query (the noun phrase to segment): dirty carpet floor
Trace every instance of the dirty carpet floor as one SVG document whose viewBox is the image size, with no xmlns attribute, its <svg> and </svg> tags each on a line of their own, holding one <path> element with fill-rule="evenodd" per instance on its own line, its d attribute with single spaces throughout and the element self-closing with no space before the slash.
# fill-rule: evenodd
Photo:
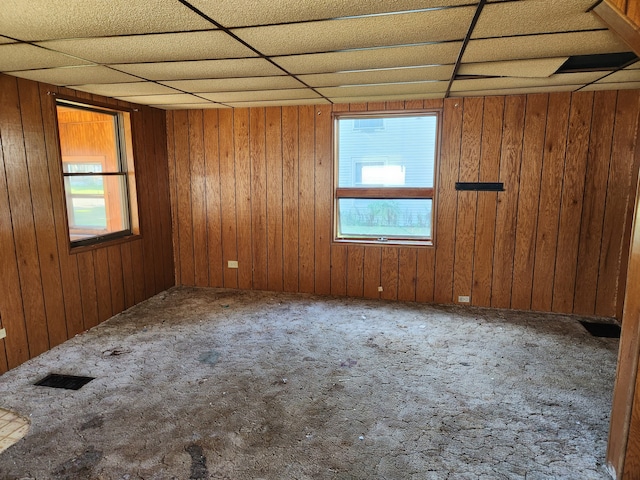
<svg viewBox="0 0 640 480">
<path fill-rule="evenodd" d="M 591 337 L 574 317 L 365 300 L 209 289 L 174 288 L 137 306 L 0 377 L 0 405 L 31 419 L 28 435 L 0 455 L 0 479 L 582 479 L 608 479 L 603 467 L 618 340 Z M 32 385 L 51 372 L 96 377 L 77 392 Z"/>
</svg>

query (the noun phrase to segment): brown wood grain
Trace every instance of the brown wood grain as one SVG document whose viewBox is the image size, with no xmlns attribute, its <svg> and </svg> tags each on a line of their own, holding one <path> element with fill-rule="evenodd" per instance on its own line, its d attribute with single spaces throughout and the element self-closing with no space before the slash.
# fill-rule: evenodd
<svg viewBox="0 0 640 480">
<path fill-rule="evenodd" d="M 593 102 L 593 93 L 585 92 L 579 92 L 573 95 L 569 119 L 565 168 L 558 235 L 553 301 L 552 307 L 555 312 L 570 313 L 573 308 L 578 248 L 586 165 L 589 143 Z"/>
<path fill-rule="evenodd" d="M 94 275 L 96 284 L 96 291 L 101 293 L 97 296 L 98 318 L 98 323 L 103 321 L 114 315 L 109 267 L 108 249 L 95 249 L 93 252 Z"/>
<path fill-rule="evenodd" d="M 511 96 L 506 98 L 503 122 L 503 134 L 501 148 L 500 181 L 504 183 L 505 191 L 498 194 L 498 206 L 496 216 L 496 229 L 494 247 L 494 259 L 491 306 L 501 308 L 509 308 L 511 301 L 512 277 L 514 258 L 516 218 L 521 163 L 526 97 L 522 96 Z"/>
<path fill-rule="evenodd" d="M 511 308 L 522 310 L 530 310 L 532 301 L 533 275 L 536 245 L 536 234 L 538 217 L 542 167 L 548 104 L 548 94 L 533 94 L 527 96 L 527 103 L 525 121 L 522 157 L 522 165 L 520 179 L 515 238 L 515 246 L 512 288 Z"/>
<path fill-rule="evenodd" d="M 251 164 L 249 140 L 249 109 L 234 109 L 234 130 L 236 189 L 237 240 L 238 280 L 238 287 L 244 289 L 251 289 L 253 284 L 252 265 L 252 246 L 253 242 L 252 233 Z"/>
<path fill-rule="evenodd" d="M 121 250 L 119 245 L 112 245 L 107 248 L 109 264 L 109 273 L 111 289 L 111 296 L 113 313 L 117 314 L 123 311 L 125 307 L 124 292 L 123 269 L 121 255 Z M 101 296 L 103 292 L 101 290 L 97 290 L 98 296 Z"/>
<path fill-rule="evenodd" d="M 283 285 L 283 166 L 282 143 L 282 107 L 266 108 L 266 194 L 267 224 L 267 265 L 268 271 L 267 288 L 271 291 L 283 291 Z"/>
<path fill-rule="evenodd" d="M 432 247 L 427 249 L 419 249 L 417 253 L 416 280 L 416 301 L 421 302 L 434 302 L 435 282 L 435 254 L 436 250 Z"/>
<path fill-rule="evenodd" d="M 472 280 L 474 264 L 474 244 L 476 228 L 476 212 L 479 193 L 471 191 L 458 191 L 457 196 L 457 202 L 454 263 L 453 302 L 457 301 L 460 296 L 472 296 Z M 461 151 L 459 160 L 458 181 L 463 182 L 478 182 L 482 142 L 484 99 L 480 98 L 466 98 L 462 100 L 463 107 Z"/>
<path fill-rule="evenodd" d="M 220 168 L 218 111 L 214 109 L 208 109 L 203 112 L 203 129 L 205 133 L 204 138 L 205 166 L 205 185 L 207 236 L 207 258 L 209 287 L 223 287 L 223 257 L 222 252 L 221 183 Z"/>
<path fill-rule="evenodd" d="M 282 137 L 283 159 L 283 254 L 284 270 L 284 291 L 297 292 L 299 287 L 298 270 L 298 244 L 299 240 L 298 231 L 299 227 L 298 208 L 298 142 L 299 136 L 298 107 L 282 107 Z"/>
<path fill-rule="evenodd" d="M 598 280 L 599 266 L 605 208 L 605 203 L 601 200 L 606 199 L 609 169 L 613 137 L 613 132 L 616 113 L 617 91 L 601 91 L 594 94 L 593 116 L 597 116 L 597 121 L 593 120 L 591 131 L 589 151 L 587 161 L 587 165 L 578 253 L 578 259 L 573 312 L 586 315 L 595 315 L 595 303 Z"/>
<path fill-rule="evenodd" d="M 462 130 L 463 105 L 461 99 L 446 99 L 444 105 L 441 146 L 441 151 L 437 181 L 436 234 L 434 243 L 436 247 L 435 282 L 434 300 L 439 303 L 451 303 L 453 299 L 453 286 L 456 226 L 457 200 L 455 186 L 458 176 Z"/>
<path fill-rule="evenodd" d="M 398 294 L 398 277 L 399 273 L 398 260 L 398 248 L 394 247 L 383 247 L 382 250 L 381 273 L 381 285 L 384 289 L 381 293 L 381 298 L 388 300 L 397 300 Z"/>
<path fill-rule="evenodd" d="M 366 188 L 356 187 L 354 188 L 346 187 L 336 188 L 336 198 L 377 198 L 381 199 L 388 198 L 432 198 L 434 191 L 432 188 L 413 188 L 409 187 L 395 188 Z"/>
<path fill-rule="evenodd" d="M 550 311 L 552 307 L 559 220 L 563 181 L 570 106 L 571 102 L 571 94 L 567 93 L 550 94 L 542 169 L 537 231 L 536 236 L 536 249 L 532 293 L 532 309 L 540 311 Z"/>
<path fill-rule="evenodd" d="M 98 325 L 99 319 L 97 305 L 97 293 L 95 277 L 95 272 L 93 258 L 91 250 L 77 254 L 81 292 L 84 327 L 85 330 Z"/>
<path fill-rule="evenodd" d="M 188 114 L 189 126 L 189 156 L 191 201 L 193 250 L 194 254 L 194 266 L 195 286 L 207 286 L 209 282 L 208 273 L 209 275 L 207 236 L 206 192 L 205 175 L 203 110 L 190 110 Z"/>
<path fill-rule="evenodd" d="M 417 267 L 417 249 L 413 248 L 400 248 L 398 252 L 398 300 L 405 301 L 416 301 Z"/>
<path fill-rule="evenodd" d="M 365 251 L 364 247 L 355 245 L 349 245 L 347 249 L 347 276 L 346 295 L 360 297 L 364 295 L 364 251 Z"/>
<path fill-rule="evenodd" d="M 266 290 L 268 282 L 267 260 L 268 250 L 267 227 L 267 198 L 266 177 L 267 173 L 266 158 L 266 113 L 264 108 L 250 108 L 250 147 L 251 169 L 252 249 L 253 289 Z"/>
<path fill-rule="evenodd" d="M 131 249 L 131 243 L 124 243 L 120 245 L 122 262 L 123 276 L 124 295 L 125 309 L 132 307 L 135 303 L 134 272 Z"/>
<path fill-rule="evenodd" d="M 175 283 L 181 286 L 181 271 L 180 266 L 179 243 L 178 203 L 177 184 L 175 156 L 175 150 L 176 146 L 174 134 L 174 116 L 173 111 L 167 111 L 166 124 L 167 146 L 168 158 L 167 156 L 168 170 L 169 187 L 171 210 L 171 228 L 173 248 L 174 272 Z"/>
<path fill-rule="evenodd" d="M 299 291 L 311 293 L 315 291 L 315 224 L 314 213 L 315 191 L 315 108 L 309 105 L 299 106 L 299 125 L 300 131 L 309 133 L 299 137 L 299 259 Z"/>
<path fill-rule="evenodd" d="M 318 106 L 314 107 L 315 115 L 315 197 L 314 201 L 315 217 L 315 294 L 331 294 L 331 251 L 332 229 L 332 188 L 333 158 L 331 149 L 327 149 L 326 145 L 331 145 L 332 139 L 332 129 L 331 106 Z"/>
<path fill-rule="evenodd" d="M 347 293 L 347 273 L 346 269 L 347 265 L 347 252 L 348 254 L 347 246 L 343 245 L 333 245 L 331 249 L 331 294 L 336 295 L 345 296 Z"/>
<path fill-rule="evenodd" d="M 369 298 L 380 298 L 380 294 L 378 288 L 381 284 L 381 269 L 382 249 L 377 247 L 366 247 L 364 250 L 363 277 L 363 296 Z"/>
<path fill-rule="evenodd" d="M 474 249 L 474 265 L 473 269 L 471 301 L 473 305 L 487 307 L 491 305 L 491 299 L 493 268 L 493 251 L 495 234 L 497 203 L 499 193 L 489 192 L 483 192 L 482 194 L 478 194 Z M 484 104 L 481 153 L 479 172 L 479 181 L 486 182 L 497 182 L 499 178 L 500 154 L 504 108 L 504 97 L 486 97 Z"/>
</svg>

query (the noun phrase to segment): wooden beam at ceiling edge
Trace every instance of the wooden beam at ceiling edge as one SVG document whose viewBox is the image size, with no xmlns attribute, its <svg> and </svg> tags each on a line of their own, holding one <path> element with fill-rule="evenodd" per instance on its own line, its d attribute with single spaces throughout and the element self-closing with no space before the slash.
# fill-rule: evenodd
<svg viewBox="0 0 640 480">
<path fill-rule="evenodd" d="M 630 19 L 624 12 L 619 9 L 609 0 L 602 0 L 590 10 L 596 15 L 606 24 L 609 29 L 615 33 L 640 57 L 640 26 Z"/>
</svg>

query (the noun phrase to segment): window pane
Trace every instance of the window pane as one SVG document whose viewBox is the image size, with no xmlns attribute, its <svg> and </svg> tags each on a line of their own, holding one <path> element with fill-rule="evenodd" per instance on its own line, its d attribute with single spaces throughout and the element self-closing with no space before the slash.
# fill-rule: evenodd
<svg viewBox="0 0 640 480">
<path fill-rule="evenodd" d="M 338 119 L 338 187 L 433 187 L 437 120 L 433 114 L 422 116 L 400 116 L 368 119 L 342 118 Z"/>
<path fill-rule="evenodd" d="M 359 199 L 343 198 L 338 200 L 339 238 L 351 237 L 372 238 L 384 238 L 423 239 L 431 237 L 432 199 Z"/>
</svg>

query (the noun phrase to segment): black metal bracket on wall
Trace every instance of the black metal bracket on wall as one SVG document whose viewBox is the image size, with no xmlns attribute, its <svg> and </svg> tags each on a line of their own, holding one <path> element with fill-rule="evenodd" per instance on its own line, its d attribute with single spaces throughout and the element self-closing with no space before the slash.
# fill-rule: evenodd
<svg viewBox="0 0 640 480">
<path fill-rule="evenodd" d="M 482 191 L 497 192 L 504 191 L 504 184 L 501 182 L 456 182 L 455 187 L 457 191 Z"/>
</svg>

